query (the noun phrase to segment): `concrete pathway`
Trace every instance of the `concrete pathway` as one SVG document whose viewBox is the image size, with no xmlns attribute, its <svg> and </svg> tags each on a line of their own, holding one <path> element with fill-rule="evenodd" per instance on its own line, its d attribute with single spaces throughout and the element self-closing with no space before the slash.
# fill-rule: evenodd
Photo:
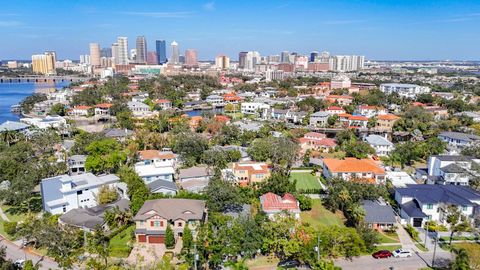
<svg viewBox="0 0 480 270">
<path fill-rule="evenodd" d="M 1 207 L 0 208 L 0 216 L 4 221 L 8 222 L 10 221 L 8 217 L 7 215 L 6 217 L 6 215 Z"/>
<path fill-rule="evenodd" d="M 396 231 L 403 249 L 409 249 L 411 249 L 410 250 L 419 252 L 418 248 L 415 245 L 415 244 L 401 224 L 397 224 L 397 231 Z"/>
</svg>

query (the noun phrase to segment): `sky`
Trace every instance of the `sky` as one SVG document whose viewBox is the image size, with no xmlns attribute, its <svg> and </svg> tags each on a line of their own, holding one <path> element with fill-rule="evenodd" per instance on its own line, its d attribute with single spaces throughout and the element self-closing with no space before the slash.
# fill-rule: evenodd
<svg viewBox="0 0 480 270">
<path fill-rule="evenodd" d="M 134 49 L 136 36 L 145 35 L 149 51 L 153 51 L 155 39 L 165 39 L 169 43 L 174 40 L 178 42 L 182 55 L 185 49 L 197 49 L 200 60 L 210 60 L 219 54 L 226 54 L 236 61 L 239 51 L 257 50 L 263 55 L 278 54 L 284 50 L 307 54 L 312 51 L 328 51 L 332 54 L 350 54 L 363 55 L 372 60 L 480 60 L 480 1 L 409 0 L 393 1 L 384 0 L 368 1 L 322 0 L 231 0 L 219 1 L 173 0 L 169 1 L 85 0 L 0 0 L 0 59 L 30 59 L 31 55 L 54 49 L 60 59 L 78 60 L 80 54 L 88 54 L 89 42 L 98 42 L 103 47 L 110 47 L 118 35 L 129 37 L 129 47 Z"/>
</svg>

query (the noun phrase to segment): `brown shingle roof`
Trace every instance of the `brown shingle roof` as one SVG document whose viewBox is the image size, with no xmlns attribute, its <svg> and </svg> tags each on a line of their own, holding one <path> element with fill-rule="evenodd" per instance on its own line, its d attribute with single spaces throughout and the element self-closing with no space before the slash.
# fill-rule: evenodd
<svg viewBox="0 0 480 270">
<path fill-rule="evenodd" d="M 137 213 L 133 220 L 145 220 L 149 218 L 157 215 L 164 218 L 168 220 L 174 220 L 181 219 L 186 221 L 191 220 L 201 220 L 204 218 L 205 206 L 205 201 L 201 200 L 185 199 L 158 199 L 154 200 L 147 200 Z"/>
</svg>

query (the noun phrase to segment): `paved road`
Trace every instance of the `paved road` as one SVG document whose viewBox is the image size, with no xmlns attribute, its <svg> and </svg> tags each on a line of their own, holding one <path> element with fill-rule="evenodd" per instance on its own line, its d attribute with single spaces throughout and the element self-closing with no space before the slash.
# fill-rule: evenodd
<svg viewBox="0 0 480 270">
<path fill-rule="evenodd" d="M 57 263 L 49 258 L 33 254 L 22 249 L 13 243 L 7 240 L 0 236 L 0 246 L 6 247 L 6 255 L 7 259 L 14 261 L 21 259 L 25 260 L 31 260 L 35 264 L 40 261 L 40 265 L 41 265 L 40 269 L 60 269 Z"/>
<path fill-rule="evenodd" d="M 430 265 L 432 261 L 433 252 L 429 252 L 427 253 L 420 253 L 413 256 L 409 258 L 397 258 L 375 259 L 371 256 L 364 256 L 356 258 L 349 260 L 341 259 L 335 261 L 335 265 L 342 267 L 343 270 L 356 270 L 360 269 L 383 270 L 387 270 L 391 269 L 398 270 L 416 270 Z M 435 266 L 444 265 L 444 266 L 448 265 L 451 255 L 450 253 L 442 250 L 437 249 L 436 262 Z"/>
</svg>

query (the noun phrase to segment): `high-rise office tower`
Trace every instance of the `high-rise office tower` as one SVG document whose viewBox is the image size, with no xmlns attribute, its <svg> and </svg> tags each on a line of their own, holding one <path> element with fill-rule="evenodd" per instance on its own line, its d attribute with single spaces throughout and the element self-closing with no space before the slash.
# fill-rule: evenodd
<svg viewBox="0 0 480 270">
<path fill-rule="evenodd" d="M 289 63 L 289 52 L 287 51 L 282 51 L 281 54 L 281 63 Z"/>
<path fill-rule="evenodd" d="M 119 48 L 118 43 L 113 43 L 111 47 L 112 55 L 112 62 L 114 65 L 119 64 Z"/>
<path fill-rule="evenodd" d="M 310 54 L 310 62 L 315 62 L 317 61 L 319 57 L 319 53 L 316 51 L 312 51 Z"/>
<path fill-rule="evenodd" d="M 119 37 L 117 38 L 118 48 L 118 53 L 117 58 L 118 56 L 117 64 L 121 65 L 125 65 L 128 64 L 129 61 L 128 56 L 128 41 L 127 37 Z"/>
<path fill-rule="evenodd" d="M 156 51 L 158 64 L 163 64 L 167 62 L 166 51 L 166 41 L 164 40 L 156 40 Z"/>
<path fill-rule="evenodd" d="M 91 43 L 89 44 L 90 50 L 90 59 L 91 63 L 89 63 L 93 66 L 100 66 L 100 45 L 97 43 Z"/>
<path fill-rule="evenodd" d="M 147 61 L 147 43 L 145 37 L 146 36 L 138 36 L 136 39 L 136 63 L 138 63 L 145 64 Z"/>
<path fill-rule="evenodd" d="M 239 55 L 239 68 L 245 68 L 246 62 L 246 57 L 248 52 L 240 52 Z"/>
<path fill-rule="evenodd" d="M 100 54 L 101 57 L 111 58 L 112 56 L 112 49 L 107 47 L 108 48 L 102 48 Z"/>
<path fill-rule="evenodd" d="M 130 62 L 135 62 L 137 58 L 137 51 L 135 47 L 134 49 L 132 49 L 130 50 L 130 54 L 129 59 L 132 61 Z"/>
<path fill-rule="evenodd" d="M 254 70 L 256 65 L 260 63 L 261 56 L 260 56 L 259 52 L 255 51 L 249 51 L 246 56 L 244 69 L 252 71 Z"/>
<path fill-rule="evenodd" d="M 229 68 L 230 64 L 230 58 L 228 56 L 222 55 L 220 55 L 215 58 L 215 66 L 220 69 L 224 70 Z"/>
<path fill-rule="evenodd" d="M 55 70 L 56 54 L 54 51 L 48 51 L 43 54 L 33 55 L 32 56 L 32 66 L 33 72 L 41 74 L 55 74 Z"/>
<path fill-rule="evenodd" d="M 180 63 L 180 59 L 178 44 L 176 41 L 173 41 L 171 44 L 171 58 L 169 62 L 173 64 L 178 64 Z"/>
<path fill-rule="evenodd" d="M 194 49 L 187 49 L 185 52 L 185 65 L 190 66 L 196 66 L 198 65 L 198 61 L 197 56 L 198 58 L 197 51 Z"/>
</svg>

